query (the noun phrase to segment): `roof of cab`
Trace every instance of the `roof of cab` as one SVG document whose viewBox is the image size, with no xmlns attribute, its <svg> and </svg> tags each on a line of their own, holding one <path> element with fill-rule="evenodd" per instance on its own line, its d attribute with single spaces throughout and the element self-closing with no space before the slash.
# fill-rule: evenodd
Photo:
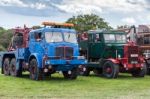
<svg viewBox="0 0 150 99">
<path fill-rule="evenodd" d="M 87 32 L 89 33 L 87 34 L 91 34 L 102 33 L 102 34 L 105 33 L 110 34 L 108 33 L 112 34 L 116 34 L 114 33 L 121 34 L 127 34 L 125 32 L 121 32 L 116 30 L 91 30 Z"/>
<path fill-rule="evenodd" d="M 57 28 L 45 27 L 41 27 L 43 28 L 33 30 L 30 32 L 44 32 L 42 31 L 46 32 L 50 31 L 57 32 L 72 32 L 76 33 L 75 29 L 63 28 Z"/>
</svg>

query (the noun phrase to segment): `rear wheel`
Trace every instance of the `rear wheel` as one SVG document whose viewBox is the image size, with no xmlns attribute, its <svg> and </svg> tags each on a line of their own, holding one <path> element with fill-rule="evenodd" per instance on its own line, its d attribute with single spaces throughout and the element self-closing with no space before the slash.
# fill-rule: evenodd
<svg viewBox="0 0 150 99">
<path fill-rule="evenodd" d="M 119 65 L 114 63 L 110 61 L 106 61 L 103 66 L 103 75 L 108 78 L 117 78 L 119 73 Z"/>
<path fill-rule="evenodd" d="M 147 72 L 147 68 L 145 62 L 143 65 L 143 68 L 138 70 L 132 71 L 131 73 L 133 77 L 144 77 Z"/>
<path fill-rule="evenodd" d="M 78 74 L 84 76 L 89 76 L 90 72 L 90 69 L 89 68 L 84 66 L 85 65 L 80 65 L 78 68 Z"/>
<path fill-rule="evenodd" d="M 3 64 L 3 69 L 4 75 L 9 75 L 10 73 L 10 64 L 9 66 L 10 61 L 9 58 L 5 58 Z"/>
<path fill-rule="evenodd" d="M 14 58 L 12 58 L 10 64 L 10 74 L 11 76 L 15 76 L 18 77 L 22 75 L 22 70 L 19 65 L 19 69 L 17 71 L 16 64 L 16 59 Z"/>
<path fill-rule="evenodd" d="M 78 74 L 77 72 L 77 68 L 73 68 L 70 72 L 68 71 L 63 71 L 64 78 L 69 79 L 76 79 Z"/>
<path fill-rule="evenodd" d="M 44 77 L 42 69 L 38 67 L 38 64 L 36 59 L 32 59 L 30 62 L 29 67 L 30 65 L 29 69 L 30 75 L 30 79 L 35 80 L 43 80 L 43 76 Z"/>
</svg>

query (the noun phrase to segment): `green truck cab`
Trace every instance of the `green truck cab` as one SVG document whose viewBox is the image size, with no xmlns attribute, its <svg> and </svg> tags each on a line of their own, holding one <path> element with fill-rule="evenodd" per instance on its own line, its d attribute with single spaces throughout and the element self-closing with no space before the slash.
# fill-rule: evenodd
<svg viewBox="0 0 150 99">
<path fill-rule="evenodd" d="M 126 35 L 126 33 L 113 30 L 90 30 L 92 31 L 88 31 L 87 35 L 88 35 L 86 40 L 79 40 L 80 52 L 80 54 L 85 56 L 87 58 L 88 62 L 87 66 L 82 66 L 82 64 L 79 68 L 80 74 L 83 75 L 87 76 L 91 73 L 89 72 L 92 71 L 97 75 L 102 75 L 108 78 L 114 78 L 118 77 L 119 72 L 128 72 L 132 74 L 132 76 L 137 77 L 144 77 L 145 73 L 146 73 L 146 69 L 143 57 L 140 55 L 139 51 L 139 47 L 133 43 L 129 42 L 127 42 Z"/>
</svg>

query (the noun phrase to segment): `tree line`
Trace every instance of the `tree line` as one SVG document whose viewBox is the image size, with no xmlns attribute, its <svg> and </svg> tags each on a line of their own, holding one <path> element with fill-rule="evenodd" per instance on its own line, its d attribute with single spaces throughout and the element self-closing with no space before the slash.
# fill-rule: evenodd
<svg viewBox="0 0 150 99">
<path fill-rule="evenodd" d="M 75 27 L 76 31 L 81 33 L 89 30 L 100 29 L 112 29 L 112 27 L 108 25 L 110 24 L 104 20 L 104 19 L 97 15 L 93 14 L 84 14 L 86 15 L 82 15 L 74 16 L 70 18 L 65 22 L 68 23 L 73 23 L 75 25 L 74 29 Z M 0 27 L 0 51 L 3 51 L 7 49 L 9 45 L 9 44 L 11 41 L 13 35 L 13 31 L 10 29 L 6 29 L 2 27 Z M 34 29 L 40 28 L 40 26 L 33 26 Z"/>
</svg>

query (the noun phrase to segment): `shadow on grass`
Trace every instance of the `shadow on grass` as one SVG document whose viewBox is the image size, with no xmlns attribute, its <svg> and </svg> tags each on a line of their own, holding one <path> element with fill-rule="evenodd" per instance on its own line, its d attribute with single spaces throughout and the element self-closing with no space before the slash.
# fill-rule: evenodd
<svg viewBox="0 0 150 99">
<path fill-rule="evenodd" d="M 127 73 L 120 73 L 117 78 L 114 79 L 123 80 L 132 80 L 139 79 L 143 79 L 145 77 L 133 77 L 131 74 Z M 82 76 L 85 77 L 91 77 L 92 79 L 92 77 L 96 78 L 97 77 L 108 80 L 108 79 L 112 79 L 111 78 L 107 78 L 102 75 L 97 75 L 91 74 L 88 76 Z"/>
<path fill-rule="evenodd" d="M 112 79 L 110 79 L 105 77 L 101 75 L 102 76 L 97 76 L 93 74 L 92 74 L 88 76 L 78 76 L 77 79 L 72 80 L 68 79 L 66 79 L 61 75 L 62 76 L 56 74 L 52 75 L 51 77 L 49 76 L 44 79 L 45 80 L 36 81 L 39 82 L 43 82 L 41 81 L 48 82 L 57 82 L 55 83 L 64 82 L 75 82 L 73 81 L 78 82 L 79 80 L 79 82 L 83 81 L 87 81 L 89 78 L 91 81 L 92 77 L 94 79 L 109 80 L 114 80 Z M 120 73 L 118 77 L 119 78 L 114 79 L 116 80 L 135 80 L 144 79 L 141 77 L 132 77 L 131 74 L 125 73 Z M 22 76 L 17 78 L 18 79 L 24 79 L 28 81 L 33 81 L 35 80 L 31 80 L 29 77 L 29 74 L 23 74 Z M 11 77 L 10 75 L 9 77 Z"/>
<path fill-rule="evenodd" d="M 77 79 L 72 79 L 74 80 L 68 79 L 63 78 L 65 77 L 59 76 L 52 76 L 54 75 L 46 77 L 42 80 L 38 80 L 40 81 L 49 82 L 53 81 L 51 82 L 63 82 L 61 81 L 65 82 L 68 81 L 66 82 L 71 81 L 69 82 L 74 81 L 78 81 L 78 76 Z M 20 77 L 18 78 L 20 79 L 24 79 L 32 81 L 33 81 L 35 80 L 31 80 L 29 76 L 29 74 L 24 74 Z"/>
</svg>

